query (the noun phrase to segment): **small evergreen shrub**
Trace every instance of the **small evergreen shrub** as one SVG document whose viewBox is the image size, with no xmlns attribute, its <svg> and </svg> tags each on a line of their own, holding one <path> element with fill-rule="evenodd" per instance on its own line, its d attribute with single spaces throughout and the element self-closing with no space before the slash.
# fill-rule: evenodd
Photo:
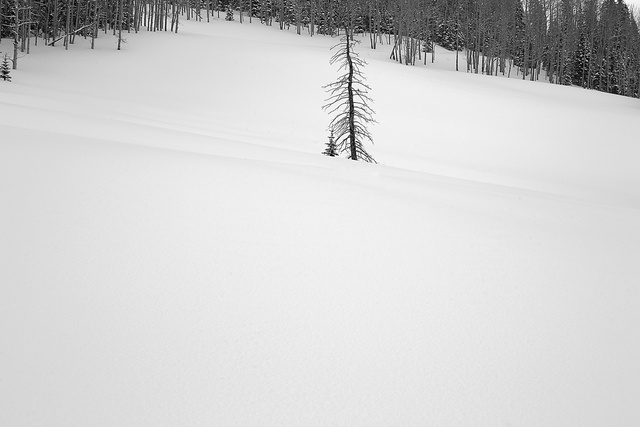
<svg viewBox="0 0 640 427">
<path fill-rule="evenodd" d="M 327 143 L 326 143 L 324 152 L 322 154 L 326 155 L 327 156 L 334 157 L 338 156 L 337 148 L 334 137 L 333 130 L 332 130 Z"/>
<path fill-rule="evenodd" d="M 11 70 L 9 66 L 9 60 L 8 55 L 5 54 L 2 62 L 0 65 L 0 79 L 4 80 L 5 81 L 11 81 L 11 77 L 10 74 Z"/>
</svg>

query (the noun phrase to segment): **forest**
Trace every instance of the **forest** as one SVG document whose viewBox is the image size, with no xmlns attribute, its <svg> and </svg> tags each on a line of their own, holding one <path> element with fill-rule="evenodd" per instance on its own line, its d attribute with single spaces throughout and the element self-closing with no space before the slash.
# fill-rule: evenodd
<svg viewBox="0 0 640 427">
<path fill-rule="evenodd" d="M 534 81 L 545 77 L 552 83 L 577 86 L 632 97 L 640 97 L 640 35 L 635 14 L 622 0 L 217 0 L 2 0 L 0 12 L 1 43 L 0 50 L 9 55 L 13 69 L 17 69 L 20 57 L 28 53 L 31 43 L 69 48 L 79 37 L 90 40 L 93 49 L 94 40 L 102 34 L 113 34 L 117 39 L 117 49 L 121 49 L 125 34 L 142 30 L 179 32 L 181 19 L 209 21 L 214 18 L 250 20 L 312 36 L 317 34 L 334 35 L 346 30 L 363 36 L 373 49 L 384 47 L 389 49 L 391 59 L 407 65 L 436 60 L 434 43 L 456 52 L 456 69 L 479 74 L 517 76 Z"/>
</svg>

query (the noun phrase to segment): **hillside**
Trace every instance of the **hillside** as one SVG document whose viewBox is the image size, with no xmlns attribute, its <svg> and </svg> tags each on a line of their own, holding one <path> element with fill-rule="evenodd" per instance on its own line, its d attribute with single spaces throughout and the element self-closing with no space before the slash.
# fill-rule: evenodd
<svg viewBox="0 0 640 427">
<path fill-rule="evenodd" d="M 640 100 L 569 87 L 452 72 L 445 51 L 436 64 L 409 68 L 390 61 L 386 45 L 375 52 L 360 44 L 379 124 L 373 127 L 375 165 L 321 156 L 330 118 L 321 110 L 325 95 L 321 86 L 335 79 L 336 69 L 328 65 L 333 38 L 305 37 L 261 26 L 216 20 L 209 24 L 185 21 L 179 33 L 131 34 L 123 51 L 116 51 L 114 38 L 99 38 L 96 51 L 81 39 L 67 51 L 39 46 L 23 59 L 11 82 L 0 84 L 0 425 L 113 426 L 195 425 L 200 426 L 395 426 L 454 425 L 571 426 L 633 425 L 640 417 L 640 291 L 640 152 L 636 126 Z"/>
</svg>

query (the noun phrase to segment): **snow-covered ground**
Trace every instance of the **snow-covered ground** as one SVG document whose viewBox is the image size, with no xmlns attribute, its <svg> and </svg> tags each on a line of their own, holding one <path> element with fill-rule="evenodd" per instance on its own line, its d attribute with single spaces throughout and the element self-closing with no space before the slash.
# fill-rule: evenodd
<svg viewBox="0 0 640 427">
<path fill-rule="evenodd" d="M 640 150 L 638 122 L 640 101 L 576 88 L 451 72 L 453 55 L 439 51 L 437 64 L 409 68 L 390 61 L 388 45 L 372 52 L 365 39 L 357 50 L 370 62 L 366 69 L 379 124 L 371 128 L 376 144 L 369 149 L 379 166 L 321 156 L 330 119 L 320 108 L 326 95 L 321 87 L 338 75 L 328 62 L 335 39 L 301 36 L 254 24 L 216 20 L 209 24 L 184 21 L 179 33 L 130 34 L 123 51 L 115 51 L 115 38 L 103 35 L 94 51 L 81 39 L 68 51 L 40 46 L 22 60 L 10 83 L 0 82 L 0 426 L 634 426 L 640 421 Z"/>
</svg>

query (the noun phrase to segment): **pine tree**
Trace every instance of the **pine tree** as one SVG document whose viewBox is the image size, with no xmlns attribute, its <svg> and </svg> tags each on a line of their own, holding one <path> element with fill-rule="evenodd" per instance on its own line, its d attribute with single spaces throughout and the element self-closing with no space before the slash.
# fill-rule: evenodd
<svg viewBox="0 0 640 427">
<path fill-rule="evenodd" d="M 337 113 L 330 124 L 330 128 L 336 131 L 335 143 L 339 152 L 348 151 L 350 160 L 363 160 L 369 162 L 376 163 L 372 156 L 368 154 L 362 143 L 366 140 L 373 143 L 371 135 L 367 128 L 367 124 L 376 122 L 373 118 L 374 112 L 369 105 L 374 101 L 367 95 L 370 87 L 364 83 L 365 78 L 361 69 L 366 63 L 353 50 L 353 46 L 358 42 L 352 39 L 352 34 L 349 28 L 345 28 L 345 34 L 340 43 L 331 48 L 337 50 L 330 60 L 331 65 L 336 63 L 340 64 L 339 70 L 346 71 L 336 81 L 323 87 L 330 94 L 327 103 L 322 107 L 331 114 Z"/>
<path fill-rule="evenodd" d="M 331 130 L 331 134 L 330 134 L 328 142 L 326 144 L 325 152 L 321 153 L 327 156 L 334 157 L 338 156 L 337 147 L 335 142 L 333 130 Z"/>
<path fill-rule="evenodd" d="M 0 63 L 0 79 L 4 80 L 5 81 L 11 81 L 9 61 L 8 55 L 5 54 L 3 60 L 1 65 Z"/>
<path fill-rule="evenodd" d="M 444 48 L 450 51 L 454 51 L 458 49 L 462 49 L 460 46 L 461 32 L 457 23 L 440 23 L 437 27 L 434 34 L 435 42 Z"/>
<path fill-rule="evenodd" d="M 227 5 L 225 21 L 234 21 L 234 18 L 233 9 L 231 5 L 231 3 L 230 3 Z"/>
</svg>

